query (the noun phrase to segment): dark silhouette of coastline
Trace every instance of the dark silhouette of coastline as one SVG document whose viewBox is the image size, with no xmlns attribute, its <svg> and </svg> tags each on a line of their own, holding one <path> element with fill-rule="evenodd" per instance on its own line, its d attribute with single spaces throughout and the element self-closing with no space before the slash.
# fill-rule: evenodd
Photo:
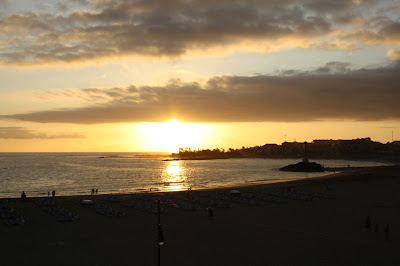
<svg viewBox="0 0 400 266">
<path fill-rule="evenodd" d="M 392 162 L 400 162 L 400 141 L 389 142 L 385 144 L 373 141 L 369 138 L 359 138 L 361 139 L 343 140 L 315 140 L 307 144 L 307 157 L 315 159 L 336 159 L 359 160 L 368 160 Z M 304 142 L 285 142 L 280 145 L 276 144 L 266 144 L 262 146 L 248 147 L 244 147 L 237 149 L 230 148 L 227 150 L 217 148 L 212 150 L 208 149 L 198 150 L 194 150 L 181 148 L 178 153 L 172 153 L 172 160 L 203 160 L 218 159 L 241 158 L 270 158 L 274 159 L 293 158 L 304 158 Z"/>
</svg>

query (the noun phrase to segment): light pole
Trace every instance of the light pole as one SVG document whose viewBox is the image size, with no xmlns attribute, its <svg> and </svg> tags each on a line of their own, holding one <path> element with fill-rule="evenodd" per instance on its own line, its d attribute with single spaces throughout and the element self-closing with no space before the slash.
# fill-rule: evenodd
<svg viewBox="0 0 400 266">
<path fill-rule="evenodd" d="M 304 145 L 304 157 L 303 162 L 308 163 L 309 162 L 307 156 L 307 146 L 306 148 L 307 143 L 305 140 Z"/>
<path fill-rule="evenodd" d="M 161 223 L 160 214 L 161 213 L 160 208 L 160 201 L 158 198 L 158 239 L 157 243 L 158 247 L 158 266 L 162 265 L 161 264 L 161 247 L 164 243 L 164 238 L 163 231 Z"/>
</svg>

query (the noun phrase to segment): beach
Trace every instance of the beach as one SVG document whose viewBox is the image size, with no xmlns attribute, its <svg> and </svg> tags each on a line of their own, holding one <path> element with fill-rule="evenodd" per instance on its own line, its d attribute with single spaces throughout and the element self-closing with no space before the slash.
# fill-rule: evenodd
<svg viewBox="0 0 400 266">
<path fill-rule="evenodd" d="M 161 222 L 164 233 L 165 243 L 161 248 L 161 265 L 399 265 L 400 231 L 400 166 L 381 166 L 337 169 L 342 171 L 331 175 L 303 180 L 250 186 L 202 190 L 162 193 L 95 195 L 41 198 L 8 199 L 9 208 L 17 210 L 25 222 L 20 225 L 8 225 L 3 217 L 0 225 L 1 239 L 1 265 L 157 265 L 158 252 L 157 235 L 158 224 L 157 211 L 157 199 L 161 202 Z M 89 200 L 94 204 L 83 204 L 81 200 Z M 365 226 L 369 216 L 370 226 Z"/>
</svg>

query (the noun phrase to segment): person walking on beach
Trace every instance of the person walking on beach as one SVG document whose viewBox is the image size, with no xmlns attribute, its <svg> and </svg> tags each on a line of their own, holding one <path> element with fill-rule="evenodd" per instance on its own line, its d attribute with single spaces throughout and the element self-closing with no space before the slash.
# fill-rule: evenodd
<svg viewBox="0 0 400 266">
<path fill-rule="evenodd" d="M 370 216 L 367 216 L 366 219 L 365 226 L 366 232 L 370 232 L 371 230 L 371 220 Z"/>
<path fill-rule="evenodd" d="M 21 193 L 21 199 L 26 200 L 26 195 L 24 191 Z"/>
<path fill-rule="evenodd" d="M 54 199 L 55 195 L 55 190 L 53 190 L 52 192 L 52 196 Z"/>
<path fill-rule="evenodd" d="M 388 241 L 389 227 L 389 226 L 390 225 L 386 224 L 384 229 L 385 235 L 385 240 Z"/>
</svg>

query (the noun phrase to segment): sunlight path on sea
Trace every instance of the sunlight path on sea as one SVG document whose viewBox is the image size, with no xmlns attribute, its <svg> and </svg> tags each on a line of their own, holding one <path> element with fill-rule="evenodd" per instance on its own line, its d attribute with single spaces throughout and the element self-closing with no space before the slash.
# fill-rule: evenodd
<svg viewBox="0 0 400 266">
<path fill-rule="evenodd" d="M 165 187 L 168 191 L 180 191 L 188 188 L 187 183 L 186 169 L 183 165 L 182 161 L 168 161 L 164 162 L 166 163 L 165 167 L 161 175 L 161 182 L 163 182 Z"/>
</svg>

